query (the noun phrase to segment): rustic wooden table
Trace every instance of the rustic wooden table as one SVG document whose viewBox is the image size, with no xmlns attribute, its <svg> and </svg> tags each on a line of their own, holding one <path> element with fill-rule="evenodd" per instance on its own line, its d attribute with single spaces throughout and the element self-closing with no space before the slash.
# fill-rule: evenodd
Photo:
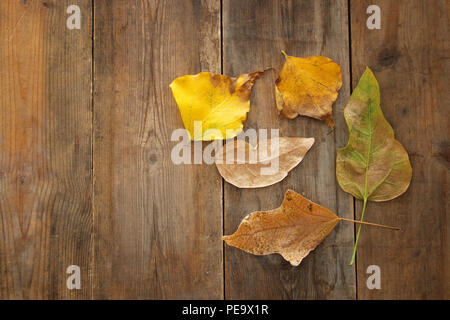
<svg viewBox="0 0 450 320">
<path fill-rule="evenodd" d="M 1 0 L 0 9 L 0 298 L 9 299 L 199 298 L 204 299 L 450 299 L 450 265 L 448 197 L 449 157 L 449 76 L 450 70 L 449 1 L 393 0 L 362 1 L 190 0 L 169 1 L 99 0 Z M 365 67 L 371 67 L 380 83 L 382 110 L 409 154 L 413 169 L 413 180 L 407 193 L 392 201 L 368 204 L 366 220 L 401 227 L 400 233 L 364 227 L 355 266 L 349 266 L 355 232 L 353 224 L 341 223 L 328 238 L 295 269 L 277 255 L 255 256 L 222 244 L 221 235 L 232 233 L 246 213 L 278 207 L 288 187 L 348 218 L 358 218 L 362 205 L 338 187 L 335 176 L 336 150 L 346 144 L 348 135 L 342 110 Z M 268 68 L 275 67 L 256 83 L 252 95 L 252 105 L 245 128 L 279 128 L 283 136 L 316 137 L 316 144 L 305 160 L 280 183 L 261 189 L 238 189 L 223 181 L 214 165 L 174 165 L 170 159 L 172 130 L 182 127 L 182 120 L 168 85 L 177 76 L 205 71 L 234 75 Z M 316 120 L 304 118 L 289 120 L 278 118 L 272 85 L 283 62 L 282 50 L 293 56 L 323 55 L 331 58 L 342 66 L 343 86 L 334 107 L 335 131 Z M 366 285 L 368 265 L 379 265 L 381 272 L 381 289 L 369 290 Z M 367 29 L 367 9 L 372 3 L 381 7 L 381 29 Z M 81 267 L 81 289 L 69 290 L 66 285 L 68 265 Z M 81 29 L 67 29 L 68 7 L 74 4 L 80 7 Z"/>
</svg>

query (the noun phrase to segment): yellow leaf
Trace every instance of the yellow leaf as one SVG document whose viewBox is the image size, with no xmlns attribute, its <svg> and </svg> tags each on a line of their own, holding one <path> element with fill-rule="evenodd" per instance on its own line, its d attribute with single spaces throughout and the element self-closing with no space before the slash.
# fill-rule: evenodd
<svg viewBox="0 0 450 320">
<path fill-rule="evenodd" d="M 276 100 L 277 108 L 282 116 L 291 119 L 295 118 L 299 115 L 307 116 L 321 120 L 333 128 L 334 124 L 332 117 L 332 106 L 338 96 L 338 92 L 342 85 L 341 69 L 340 66 L 327 57 L 319 56 L 313 56 L 305 58 L 300 58 L 289 56 L 283 50 L 286 60 L 282 70 L 276 82 Z"/>
<path fill-rule="evenodd" d="M 204 140 L 206 141 L 228 139 L 237 136 L 242 130 L 246 115 L 250 108 L 250 98 L 251 90 L 255 82 L 264 72 L 255 72 L 248 74 L 242 74 L 236 78 L 204 72 L 196 75 L 186 75 L 175 79 L 170 85 L 175 99 L 179 108 L 185 128 L 188 130 L 191 140 Z M 200 127 L 195 128 L 195 122 L 202 125 Z"/>
</svg>

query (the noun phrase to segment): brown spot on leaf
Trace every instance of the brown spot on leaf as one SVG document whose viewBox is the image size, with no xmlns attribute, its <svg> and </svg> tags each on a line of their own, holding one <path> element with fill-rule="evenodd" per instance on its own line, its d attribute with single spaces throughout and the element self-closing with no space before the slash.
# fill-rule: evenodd
<svg viewBox="0 0 450 320">
<path fill-rule="evenodd" d="M 215 87 L 217 87 L 221 84 L 222 80 L 222 76 L 217 74 L 210 74 L 210 78 L 211 84 Z"/>
<path fill-rule="evenodd" d="M 241 99 L 245 101 L 250 99 L 251 93 L 252 88 L 256 81 L 258 79 L 263 75 L 266 70 L 262 71 L 260 71 L 247 74 L 243 75 L 247 78 L 245 82 L 243 83 L 239 89 L 239 93 L 238 94 Z M 237 82 L 238 78 L 234 78 L 236 79 L 233 79 L 233 83 Z M 235 89 L 236 84 L 232 85 L 234 93 Z"/>
</svg>

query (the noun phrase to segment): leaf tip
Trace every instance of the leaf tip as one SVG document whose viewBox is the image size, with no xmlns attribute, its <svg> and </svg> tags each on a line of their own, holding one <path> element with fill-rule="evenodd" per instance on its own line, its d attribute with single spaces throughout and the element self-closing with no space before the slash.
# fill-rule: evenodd
<svg viewBox="0 0 450 320">
<path fill-rule="evenodd" d="M 295 261 L 289 261 L 291 265 L 291 266 L 296 267 L 300 265 L 301 261 L 302 260 L 298 261 L 299 260 Z"/>
<path fill-rule="evenodd" d="M 327 114 L 326 116 L 321 119 L 332 129 L 334 129 L 334 121 L 332 117 L 332 114 Z"/>
<path fill-rule="evenodd" d="M 296 192 L 294 190 L 290 189 L 288 189 L 285 194 L 285 197 L 291 194 L 296 194 Z"/>
<path fill-rule="evenodd" d="M 370 80 L 375 82 L 378 87 L 378 82 L 372 70 L 367 66 L 366 67 L 366 68 L 364 72 L 362 77 L 360 78 L 363 78 L 365 76 L 369 78 L 370 78 Z"/>
</svg>

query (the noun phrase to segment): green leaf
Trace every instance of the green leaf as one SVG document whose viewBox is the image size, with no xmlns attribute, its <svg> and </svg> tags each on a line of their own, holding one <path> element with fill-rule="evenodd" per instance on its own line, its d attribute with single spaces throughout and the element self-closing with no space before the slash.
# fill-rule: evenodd
<svg viewBox="0 0 450 320">
<path fill-rule="evenodd" d="M 345 109 L 344 114 L 349 130 L 349 138 L 347 146 L 339 150 L 337 156 L 336 176 L 339 184 L 343 190 L 364 201 L 364 213 L 367 201 L 386 201 L 397 197 L 406 191 L 410 183 L 412 175 L 412 170 L 407 152 L 401 144 L 394 136 L 394 131 L 383 115 L 380 105 L 380 94 L 378 82 L 370 69 L 366 68 Z M 360 230 L 359 229 L 355 245 L 355 253 Z M 361 222 L 363 217 L 362 213 Z"/>
</svg>

